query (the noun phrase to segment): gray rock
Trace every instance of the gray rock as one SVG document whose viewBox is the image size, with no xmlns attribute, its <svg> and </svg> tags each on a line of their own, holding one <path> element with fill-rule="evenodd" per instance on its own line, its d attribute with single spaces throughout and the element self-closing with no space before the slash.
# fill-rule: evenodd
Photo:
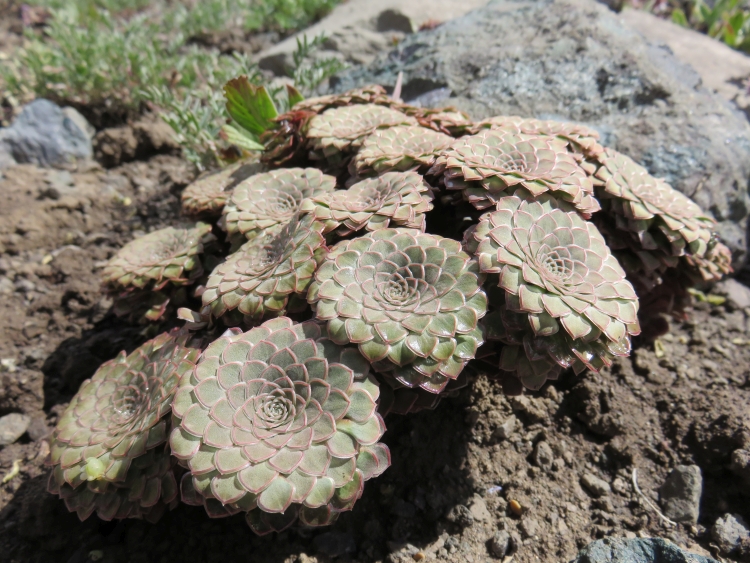
<svg viewBox="0 0 750 563">
<path fill-rule="evenodd" d="M 366 67 L 347 71 L 332 80 L 332 89 L 339 91 L 370 83 L 394 86 L 399 72 L 403 72 L 403 97 L 407 102 L 432 91 L 448 89 L 452 97 L 437 104 L 453 104 L 478 119 L 499 114 L 561 119 L 586 123 L 601 132 L 603 143 L 630 156 L 692 198 L 717 218 L 719 233 L 735 253 L 736 266 L 745 256 L 749 204 L 748 183 L 750 176 L 750 124 L 726 99 L 702 87 L 699 74 L 676 58 L 667 48 L 651 45 L 604 6 L 591 0 L 494 0 L 486 6 L 436 28 L 409 36 L 394 50 Z"/>
<path fill-rule="evenodd" d="M 750 537 L 750 531 L 746 522 L 740 515 L 734 514 L 726 514 L 717 520 L 711 529 L 711 536 L 724 554 L 728 554 L 738 548 L 743 540 L 747 541 Z"/>
<path fill-rule="evenodd" d="M 72 117 L 52 102 L 42 99 L 37 99 L 26 106 L 10 127 L 0 130 L 0 167 L 15 163 L 32 163 L 45 167 L 61 167 L 72 163 L 77 160 L 90 158 L 92 154 L 91 136 L 87 127 L 80 128 L 86 120 L 82 116 Z"/>
<path fill-rule="evenodd" d="M 595 497 L 599 497 L 610 493 L 611 489 L 610 484 L 588 472 L 581 477 L 581 483 L 590 494 Z"/>
<path fill-rule="evenodd" d="M 750 306 L 750 287 L 732 278 L 727 278 L 716 284 L 713 292 L 726 297 L 729 306 L 739 309 L 743 309 Z"/>
<path fill-rule="evenodd" d="M 585 547 L 571 563 L 718 563 L 715 559 L 687 552 L 670 542 L 660 538 L 638 538 L 634 539 L 616 538 L 605 538 L 594 542 Z"/>
<path fill-rule="evenodd" d="M 496 532 L 489 542 L 488 546 L 490 551 L 495 557 L 502 558 L 505 556 L 509 549 L 511 539 L 509 534 L 505 530 Z"/>
<path fill-rule="evenodd" d="M 546 439 L 537 443 L 535 446 L 532 458 L 534 464 L 539 467 L 545 468 L 550 467 L 554 459 L 554 455 L 550 446 Z"/>
<path fill-rule="evenodd" d="M 13 443 L 19 439 L 27 430 L 31 421 L 30 417 L 26 415 L 18 413 L 11 413 L 0 418 L 0 446 L 5 446 Z"/>
<path fill-rule="evenodd" d="M 677 522 L 696 524 L 698 520 L 703 481 L 700 468 L 695 465 L 685 466 L 681 465 L 674 468 L 669 475 L 660 489 L 660 502 L 665 515 L 669 518 Z"/>
</svg>

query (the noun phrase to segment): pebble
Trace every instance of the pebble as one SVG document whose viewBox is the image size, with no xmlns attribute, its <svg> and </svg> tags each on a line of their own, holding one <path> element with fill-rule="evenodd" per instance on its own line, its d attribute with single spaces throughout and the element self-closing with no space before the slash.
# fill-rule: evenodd
<svg viewBox="0 0 750 563">
<path fill-rule="evenodd" d="M 31 421 L 30 417 L 26 415 L 18 413 L 11 413 L 0 418 L 0 447 L 11 444 L 18 440 L 27 430 Z"/>
<path fill-rule="evenodd" d="M 700 468 L 695 465 L 681 465 L 675 467 L 671 472 L 660 489 L 660 502 L 665 515 L 676 522 L 696 524 L 698 520 L 703 481 Z"/>
<path fill-rule="evenodd" d="M 539 531 L 540 526 L 537 520 L 533 518 L 529 517 L 523 520 L 520 525 L 520 528 L 525 537 L 532 537 L 536 536 Z"/>
<path fill-rule="evenodd" d="M 736 309 L 743 309 L 750 306 L 750 287 L 732 278 L 727 278 L 718 283 L 714 289 L 714 293 L 726 296 L 727 304 Z"/>
<path fill-rule="evenodd" d="M 474 522 L 474 518 L 469 508 L 463 505 L 456 505 L 450 509 L 446 517 L 448 521 L 457 525 L 462 528 L 470 527 Z"/>
<path fill-rule="evenodd" d="M 536 444 L 534 450 L 532 460 L 535 465 L 542 468 L 549 468 L 554 460 L 554 455 L 548 441 L 541 441 Z"/>
<path fill-rule="evenodd" d="M 597 477 L 590 473 L 585 473 L 581 479 L 581 483 L 584 487 L 592 496 L 597 497 L 607 494 L 612 491 L 610 485 L 605 481 Z"/>
<path fill-rule="evenodd" d="M 485 502 L 480 495 L 474 495 L 474 496 L 470 505 L 469 510 L 474 520 L 479 521 L 491 521 L 492 517 L 489 511 Z"/>
<path fill-rule="evenodd" d="M 496 429 L 494 432 L 495 437 L 501 439 L 506 439 L 512 435 L 516 428 L 517 422 L 517 418 L 513 415 L 508 418 L 500 425 Z"/>
<path fill-rule="evenodd" d="M 509 533 L 503 530 L 495 533 L 494 536 L 490 539 L 489 546 L 490 551 L 495 557 L 502 558 L 506 555 L 510 546 L 511 537 L 510 537 Z"/>
<path fill-rule="evenodd" d="M 734 514 L 725 514 L 716 521 L 711 530 L 711 536 L 724 554 L 728 554 L 735 550 L 743 540 L 750 540 L 750 531 L 746 522 L 740 515 Z"/>
</svg>

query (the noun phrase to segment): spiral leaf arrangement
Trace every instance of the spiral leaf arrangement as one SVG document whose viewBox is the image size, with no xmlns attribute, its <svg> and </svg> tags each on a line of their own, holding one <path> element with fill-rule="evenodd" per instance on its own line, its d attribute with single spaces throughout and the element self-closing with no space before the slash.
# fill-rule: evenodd
<svg viewBox="0 0 750 563">
<path fill-rule="evenodd" d="M 501 115 L 475 123 L 458 110 L 416 108 L 389 97 L 379 85 L 298 102 L 287 112 L 278 116 L 266 90 L 249 86 L 240 77 L 226 86 L 235 137 L 248 129 L 248 148 L 262 141 L 266 151 L 199 178 L 183 192 L 183 213 L 215 220 L 188 228 L 166 227 L 127 244 L 104 268 L 104 286 L 115 298 L 115 311 L 143 322 L 162 323 L 175 315 L 188 323 L 104 364 L 74 397 L 51 438 L 49 488 L 81 517 L 154 519 L 178 501 L 203 507 L 211 518 L 242 513 L 256 534 L 281 531 L 293 525 L 321 526 L 354 507 L 366 482 L 388 469 L 391 454 L 382 441 L 385 416 L 435 408 L 440 400 L 466 385 L 469 363 L 502 380 L 507 393 L 538 389 L 567 369 L 600 371 L 631 351 L 631 338 L 639 334 L 644 317 L 638 303 L 662 291 L 682 291 L 691 283 L 713 281 L 731 271 L 731 254 L 714 233 L 715 222 L 692 201 L 624 155 L 600 146 L 596 131 L 580 125 Z"/>
</svg>

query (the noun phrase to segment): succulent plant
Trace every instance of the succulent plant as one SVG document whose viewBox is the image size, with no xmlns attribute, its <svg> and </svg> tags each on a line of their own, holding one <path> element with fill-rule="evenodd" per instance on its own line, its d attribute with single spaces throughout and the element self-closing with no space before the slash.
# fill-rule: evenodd
<svg viewBox="0 0 750 563">
<path fill-rule="evenodd" d="M 432 209 L 432 196 L 430 187 L 419 174 L 412 172 L 389 172 L 377 177 L 363 180 L 346 189 L 322 194 L 304 201 L 301 208 L 302 212 L 311 214 L 315 219 L 325 224 L 324 234 L 336 230 L 340 236 L 345 236 L 364 228 L 369 231 L 396 226 L 425 230 L 425 213 Z"/>
<path fill-rule="evenodd" d="M 599 204 L 593 196 L 593 182 L 568 151 L 563 141 L 549 137 L 520 134 L 499 129 L 485 129 L 476 134 L 460 138 L 449 148 L 443 151 L 429 173 L 434 174 L 443 174 L 445 187 L 450 190 L 462 190 L 464 198 L 478 209 L 492 207 L 511 190 L 520 187 L 537 196 L 548 192 L 572 204 L 586 218 L 600 209 Z"/>
<path fill-rule="evenodd" d="M 497 211 L 486 214 L 466 239 L 467 247 L 476 254 L 482 272 L 498 274 L 498 284 L 505 292 L 505 307 L 509 312 L 524 313 L 535 338 L 534 346 L 527 345 L 527 358 L 532 361 L 543 356 L 542 349 L 560 366 L 580 369 L 584 366 L 596 371 L 611 362 L 612 356 L 630 348 L 629 337 L 639 333 L 637 297 L 622 268 L 612 255 L 596 227 L 550 195 L 543 195 L 533 200 L 527 192 L 520 195 L 507 196 L 498 201 Z M 501 365 L 508 367 L 513 364 L 501 358 Z"/>
<path fill-rule="evenodd" d="M 341 511 L 350 510 L 361 494 L 364 482 L 389 467 L 390 455 L 386 446 L 378 442 L 385 429 L 382 419 L 375 409 L 380 390 L 367 361 L 353 348 L 340 347 L 321 335 L 321 327 L 313 322 L 296 323 L 280 317 L 244 333 L 233 328 L 206 348 L 195 370 L 182 380 L 172 408 L 177 423 L 170 440 L 173 453 L 191 471 L 192 479 L 185 491 L 190 495 L 194 490 L 204 498 L 208 509 L 212 504 L 218 514 L 243 511 L 251 528 L 259 534 L 286 528 L 298 518 L 306 525 L 327 525 Z"/>
<path fill-rule="evenodd" d="M 394 107 L 400 111 L 415 118 L 421 126 L 439 132 L 456 137 L 464 134 L 473 124 L 470 118 L 464 113 L 450 107 L 446 108 L 425 108 L 417 107 L 401 104 Z"/>
<path fill-rule="evenodd" d="M 260 165 L 256 163 L 249 163 L 245 161 L 241 161 L 221 169 L 203 175 L 184 189 L 181 196 L 183 214 L 197 216 L 205 215 L 210 216 L 219 216 L 226 203 L 232 188 L 243 180 L 259 171 Z"/>
<path fill-rule="evenodd" d="M 475 133 L 487 128 L 500 129 L 517 134 L 557 137 L 567 143 L 571 152 L 589 158 L 595 158 L 603 152 L 604 148 L 599 143 L 599 134 L 594 130 L 579 124 L 534 119 L 515 116 L 495 116 L 477 123 L 469 130 Z"/>
<path fill-rule="evenodd" d="M 313 168 L 290 168 L 276 170 L 252 176 L 236 186 L 224 209 L 222 220 L 230 239 L 237 245 L 261 235 L 280 229 L 298 214 L 303 199 L 333 191 L 337 180 Z"/>
<path fill-rule="evenodd" d="M 689 265 L 694 276 L 704 282 L 712 282 L 719 281 L 723 276 L 733 272 L 732 263 L 732 254 L 730 249 L 725 245 L 714 235 L 707 245 L 707 249 L 703 256 L 693 255 L 688 254 L 683 258 Z"/>
<path fill-rule="evenodd" d="M 672 256 L 680 256 L 686 253 L 703 257 L 711 240 L 715 221 L 704 212 L 698 205 L 663 181 L 653 177 L 642 167 L 628 157 L 607 148 L 600 158 L 601 166 L 595 174 L 602 185 L 598 192 L 598 196 L 606 206 L 605 212 L 615 217 L 617 228 L 634 234 L 644 250 L 657 250 Z"/>
<path fill-rule="evenodd" d="M 331 108 L 310 119 L 305 132 L 311 151 L 310 155 L 312 159 L 326 161 L 329 166 L 337 167 L 342 165 L 347 154 L 357 150 L 361 145 L 365 138 L 379 128 L 401 125 L 418 125 L 416 120 L 394 109 L 379 105 L 371 104 L 364 104 Z"/>
<path fill-rule="evenodd" d="M 180 378 L 194 368 L 200 350 L 188 345 L 188 336 L 175 332 L 161 335 L 143 345 L 127 356 L 124 352 L 101 366 L 91 379 L 85 381 L 61 417 L 52 435 L 48 464 L 53 467 L 48 484 L 49 491 L 64 499 L 68 508 L 84 520 L 94 512 L 104 520 L 127 517 L 157 519 L 165 509 L 176 501 L 178 491 L 169 452 L 164 446 L 169 436 L 171 404 Z"/>
<path fill-rule="evenodd" d="M 170 283 L 178 286 L 189 284 L 203 273 L 200 257 L 206 244 L 215 240 L 211 232 L 211 225 L 199 223 L 193 228 L 177 228 L 169 227 L 155 231 L 132 241 L 124 246 L 105 266 L 102 275 L 105 286 L 112 291 L 120 291 L 130 289 L 161 289 Z"/>
<path fill-rule="evenodd" d="M 486 313 L 486 296 L 480 287 L 483 279 L 476 262 L 463 252 L 457 241 L 423 233 L 417 230 L 388 228 L 375 231 L 353 240 L 340 242 L 330 252 L 316 273 L 308 294 L 308 301 L 313 305 L 317 319 L 327 321 L 329 338 L 338 343 L 354 343 L 378 371 L 391 372 L 394 378 L 407 387 L 420 387 L 433 393 L 441 392 L 450 380 L 457 377 L 484 340 L 477 321 Z"/>
<path fill-rule="evenodd" d="M 455 139 L 445 134 L 422 127 L 412 126 L 396 126 L 377 130 L 364 139 L 362 146 L 352 162 L 351 169 L 352 174 L 367 175 L 374 173 L 380 174 L 394 170 L 403 171 L 421 168 L 427 169 L 434 163 L 438 153 L 453 143 Z"/>
<path fill-rule="evenodd" d="M 387 106 L 395 105 L 395 101 L 387 94 L 384 88 L 378 85 L 371 85 L 365 87 L 352 89 L 343 93 L 310 98 L 304 100 L 294 105 L 291 111 L 311 111 L 317 114 L 331 108 L 356 105 L 369 104 L 375 104 Z"/>
<path fill-rule="evenodd" d="M 215 268 L 206 282 L 202 298 L 204 316 L 216 318 L 223 317 L 227 325 L 237 325 L 243 320 L 249 324 L 266 316 L 276 316 L 286 311 L 295 295 L 302 297 L 297 300 L 304 307 L 304 298 L 314 273 L 326 251 L 325 240 L 322 234 L 323 224 L 315 221 L 309 216 L 301 218 L 295 217 L 280 230 L 257 236 L 249 241 Z"/>
</svg>

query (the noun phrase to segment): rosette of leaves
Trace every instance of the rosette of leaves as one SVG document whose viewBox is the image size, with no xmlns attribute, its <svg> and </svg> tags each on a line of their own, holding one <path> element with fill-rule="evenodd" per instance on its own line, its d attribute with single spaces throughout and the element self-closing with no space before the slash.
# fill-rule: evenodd
<svg viewBox="0 0 750 563">
<path fill-rule="evenodd" d="M 266 316 L 276 316 L 288 310 L 305 306 L 304 298 L 315 271 L 326 252 L 325 240 L 322 234 L 323 225 L 309 216 L 300 219 L 296 216 L 280 230 L 260 235 L 249 241 L 214 269 L 208 279 L 201 297 L 203 305 L 202 313 L 204 317 L 222 318 L 227 325 L 236 325 L 243 321 L 250 324 Z"/>
<path fill-rule="evenodd" d="M 237 246 L 260 235 L 279 230 L 296 216 L 304 199 L 335 190 L 336 179 L 314 168 L 290 168 L 270 171 L 252 176 L 235 187 L 229 200 L 224 208 L 222 221 L 231 241 Z"/>
<path fill-rule="evenodd" d="M 464 198 L 479 210 L 494 206 L 500 199 L 517 188 L 525 188 L 535 197 L 548 192 L 572 204 L 587 219 L 601 207 L 593 196 L 593 182 L 570 153 L 563 141 L 550 137 L 520 134 L 499 129 L 485 129 L 476 134 L 460 138 L 449 148 L 443 151 L 430 171 L 431 174 L 442 174 L 445 187 L 450 190 L 462 190 Z"/>
<path fill-rule="evenodd" d="M 351 170 L 352 175 L 361 175 L 380 174 L 391 171 L 404 171 L 416 169 L 427 169 L 434 163 L 438 153 L 453 143 L 454 139 L 447 135 L 424 127 L 410 126 L 398 126 L 379 130 L 366 137 L 360 149 L 352 161 Z"/>
<path fill-rule="evenodd" d="M 600 157 L 601 166 L 595 174 L 601 185 L 597 191 L 608 215 L 613 216 L 619 230 L 628 232 L 635 236 L 643 250 L 656 252 L 668 256 L 680 256 L 687 254 L 702 256 L 706 253 L 715 223 L 696 203 L 661 180 L 654 178 L 641 166 L 628 157 L 609 148 Z"/>
<path fill-rule="evenodd" d="M 174 332 L 161 335 L 143 345 L 127 356 L 124 352 L 101 366 L 91 379 L 85 381 L 61 417 L 51 437 L 50 453 L 47 462 L 52 468 L 48 484 L 49 491 L 63 498 L 68 508 L 84 520 L 95 511 L 102 520 L 133 517 L 156 521 L 167 506 L 175 506 L 178 490 L 169 453 L 165 446 L 169 433 L 171 405 L 180 378 L 194 368 L 200 350 L 188 345 L 188 336 Z"/>
<path fill-rule="evenodd" d="M 369 178 L 356 183 L 346 190 L 339 190 L 322 194 L 304 201 L 301 209 L 325 225 L 324 234 L 336 230 L 338 235 L 345 236 L 364 228 L 370 231 L 396 226 L 425 230 L 425 213 L 432 209 L 432 195 L 430 187 L 424 180 L 422 176 L 414 172 L 390 172 L 374 178 Z"/>
<path fill-rule="evenodd" d="M 538 388 L 553 368 L 549 358 L 560 366 L 581 370 L 586 367 L 595 371 L 611 363 L 613 356 L 628 354 L 630 347 L 630 336 L 639 334 L 637 297 L 622 268 L 613 256 L 597 228 L 548 194 L 531 200 L 514 195 L 499 199 L 496 212 L 487 213 L 467 237 L 466 246 L 477 256 L 482 272 L 498 275 L 498 286 L 504 290 L 504 306 L 508 313 L 493 317 L 488 333 L 515 346 L 503 351 L 502 369 L 520 370 L 519 359 L 523 350 L 533 372 L 533 388 Z"/>
<path fill-rule="evenodd" d="M 341 511 L 350 510 L 362 492 L 365 481 L 383 472 L 390 463 L 389 449 L 378 441 L 386 428 L 376 408 L 380 390 L 367 361 L 353 348 L 340 347 L 321 335 L 321 327 L 313 322 L 296 324 L 287 318 L 277 318 L 244 333 L 233 328 L 206 348 L 195 370 L 182 380 L 172 409 L 177 425 L 170 439 L 173 454 L 191 470 L 190 483 L 183 489 L 195 504 L 195 491 L 213 516 L 243 511 L 251 528 L 259 534 L 283 530 L 299 519 L 304 525 L 328 525 Z"/>
<path fill-rule="evenodd" d="M 313 306 L 317 318 L 327 322 L 329 338 L 338 343 L 354 343 L 379 372 L 387 372 L 404 386 L 421 388 L 433 393 L 440 393 L 451 380 L 456 378 L 484 340 L 478 322 L 487 310 L 487 299 L 480 286 L 483 280 L 476 261 L 463 251 L 457 241 L 408 229 L 388 229 L 375 231 L 359 238 L 337 244 L 329 253 L 317 271 L 307 299 Z"/>
<path fill-rule="evenodd" d="M 378 85 L 371 85 L 353 89 L 343 93 L 309 98 L 298 102 L 292 107 L 292 111 L 311 111 L 317 114 L 331 108 L 354 105 L 373 104 L 388 106 L 395 104 L 395 101 L 390 97 L 382 86 Z"/>
<path fill-rule="evenodd" d="M 424 108 L 406 105 L 394 106 L 404 113 L 415 118 L 421 126 L 439 132 L 456 137 L 460 136 L 466 133 L 473 124 L 468 115 L 451 107 L 441 108 Z"/>
<path fill-rule="evenodd" d="M 588 158 L 595 158 L 604 151 L 604 147 L 599 144 L 599 134 L 595 130 L 579 124 L 546 120 L 541 120 L 516 116 L 496 116 L 477 122 L 470 130 L 475 133 L 488 128 L 500 129 L 519 134 L 556 137 L 564 141 L 572 153 Z"/>
<path fill-rule="evenodd" d="M 233 187 L 248 177 L 259 172 L 260 164 L 241 161 L 228 166 L 222 169 L 205 174 L 186 187 L 181 194 L 182 210 L 184 214 L 195 216 L 219 216 L 226 202 Z"/>
<path fill-rule="evenodd" d="M 211 234 L 211 226 L 200 222 L 193 228 L 179 228 L 169 227 L 155 231 L 130 242 L 120 249 L 104 268 L 102 276 L 105 288 L 115 299 L 114 305 L 115 311 L 120 315 L 145 313 L 145 318 L 152 320 L 159 320 L 171 298 L 175 296 L 175 289 L 192 283 L 204 273 L 201 257 L 209 244 L 215 241 L 215 237 Z"/>
<path fill-rule="evenodd" d="M 689 254 L 683 257 L 685 261 L 690 267 L 690 271 L 694 277 L 703 282 L 710 282 L 719 281 L 723 276 L 733 272 L 732 263 L 732 254 L 730 249 L 720 241 L 715 234 L 707 246 L 707 250 L 703 256 L 693 255 Z"/>
<path fill-rule="evenodd" d="M 305 132 L 311 150 L 310 157 L 315 160 L 323 160 L 330 166 L 335 168 L 343 165 L 347 156 L 358 149 L 366 137 L 379 128 L 384 128 L 402 125 L 417 125 L 417 121 L 413 118 L 388 107 L 372 104 L 363 104 L 331 108 L 310 119 Z"/>
<path fill-rule="evenodd" d="M 266 148 L 261 160 L 273 166 L 290 165 L 290 163 L 304 162 L 307 156 L 306 143 L 306 138 L 303 133 L 310 119 L 328 109 L 332 108 L 357 104 L 375 104 L 387 106 L 394 106 L 394 101 L 389 97 L 381 86 L 374 85 L 348 91 L 342 94 L 317 97 L 311 98 L 297 102 L 290 111 L 278 116 L 275 120 L 277 126 L 262 137 Z"/>
</svg>

